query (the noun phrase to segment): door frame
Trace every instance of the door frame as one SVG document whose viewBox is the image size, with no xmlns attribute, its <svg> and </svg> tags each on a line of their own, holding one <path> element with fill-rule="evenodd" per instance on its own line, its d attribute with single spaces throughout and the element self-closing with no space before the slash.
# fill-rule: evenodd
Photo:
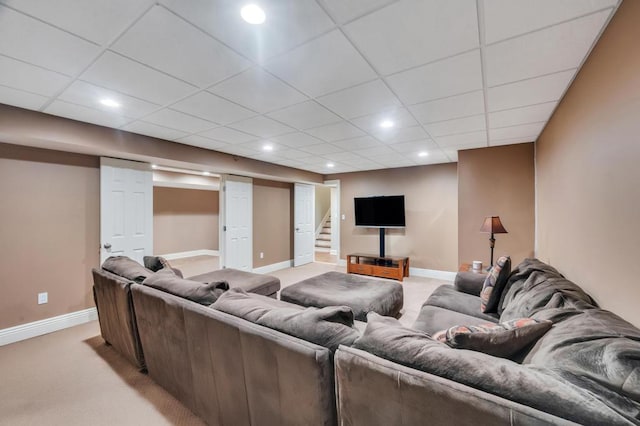
<svg viewBox="0 0 640 426">
<path fill-rule="evenodd" d="M 341 243 L 341 222 L 342 218 L 341 209 L 341 195 L 340 182 L 339 178 L 334 180 L 325 180 L 324 185 L 335 188 L 335 207 L 334 204 L 334 198 L 331 199 L 332 221 L 332 247 L 330 251 L 330 255 L 336 255 L 338 260 L 340 259 Z M 335 237 L 335 249 L 333 248 L 334 242 Z M 335 210 L 336 217 L 333 216 Z"/>
</svg>

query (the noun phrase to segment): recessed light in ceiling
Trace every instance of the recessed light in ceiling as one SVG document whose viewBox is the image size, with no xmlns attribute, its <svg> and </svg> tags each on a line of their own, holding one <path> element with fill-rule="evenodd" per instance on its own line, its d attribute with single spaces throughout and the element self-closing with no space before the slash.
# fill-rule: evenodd
<svg viewBox="0 0 640 426">
<path fill-rule="evenodd" d="M 201 174 L 203 174 L 203 176 L 211 176 L 211 173 L 207 171 L 205 171 Z"/>
<path fill-rule="evenodd" d="M 263 146 L 263 150 L 266 151 L 273 151 L 273 145 L 267 144 Z"/>
<path fill-rule="evenodd" d="M 428 152 L 424 151 L 420 152 L 418 154 L 419 157 L 424 157 L 428 156 Z"/>
<path fill-rule="evenodd" d="M 328 163 L 325 165 L 329 168 L 332 168 L 336 165 L 333 163 Z"/>
<path fill-rule="evenodd" d="M 380 127 L 385 129 L 390 128 L 394 126 L 394 122 L 390 120 L 384 120 L 380 123 Z"/>
<path fill-rule="evenodd" d="M 158 165 L 154 164 L 151 165 L 152 169 L 158 169 Z"/>
<path fill-rule="evenodd" d="M 112 99 L 104 98 L 106 99 L 101 99 L 100 102 L 102 105 L 113 108 L 117 108 L 121 106 L 121 104 Z"/>
<path fill-rule="evenodd" d="M 250 4 L 245 6 L 241 10 L 241 17 L 248 23 L 256 25 L 264 23 L 266 16 L 264 10 L 255 4 Z"/>
</svg>

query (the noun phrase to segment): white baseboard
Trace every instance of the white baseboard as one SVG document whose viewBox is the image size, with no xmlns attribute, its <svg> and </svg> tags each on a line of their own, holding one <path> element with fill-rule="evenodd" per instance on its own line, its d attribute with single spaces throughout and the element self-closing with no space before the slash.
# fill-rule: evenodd
<svg viewBox="0 0 640 426">
<path fill-rule="evenodd" d="M 209 250 L 204 249 L 200 250 L 189 251 L 174 253 L 159 255 L 168 260 L 180 259 L 183 258 L 199 256 L 219 256 L 219 250 Z"/>
<path fill-rule="evenodd" d="M 273 272 L 279 270 L 291 267 L 293 266 L 293 260 L 289 260 L 285 261 L 256 268 L 253 269 L 253 272 L 256 273 L 265 274 Z"/>
<path fill-rule="evenodd" d="M 0 330 L 0 346 L 2 346 L 23 340 L 57 331 L 92 321 L 97 319 L 97 311 L 95 307 L 79 311 L 29 323 Z"/>
<path fill-rule="evenodd" d="M 431 278 L 451 281 L 455 280 L 456 272 L 444 271 L 427 269 L 410 267 L 409 270 L 411 276 Z M 339 259 L 337 263 L 339 267 L 340 266 L 346 267 L 346 259 Z"/>
</svg>

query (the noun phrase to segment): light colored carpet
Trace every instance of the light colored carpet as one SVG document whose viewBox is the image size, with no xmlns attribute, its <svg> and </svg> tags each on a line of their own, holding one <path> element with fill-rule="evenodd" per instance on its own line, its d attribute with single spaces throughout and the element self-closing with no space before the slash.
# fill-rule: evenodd
<svg viewBox="0 0 640 426">
<path fill-rule="evenodd" d="M 203 425 L 202 421 L 144 374 L 140 373 L 110 347 L 106 346 L 100 335 L 98 322 L 90 323 L 9 345 L 0 347 L 0 425 L 141 425 Z M 411 325 L 417 316 L 421 305 L 432 291 L 446 281 L 415 277 L 410 277 L 404 280 L 404 307 L 400 321 L 406 325 Z M 345 267 L 322 263 L 313 263 L 299 267 L 284 269 L 271 274 L 280 277 L 283 287 L 331 270 L 344 271 Z M 218 257 L 199 257 L 200 258 L 171 261 L 172 265 L 183 269 L 185 277 L 218 268 Z"/>
</svg>

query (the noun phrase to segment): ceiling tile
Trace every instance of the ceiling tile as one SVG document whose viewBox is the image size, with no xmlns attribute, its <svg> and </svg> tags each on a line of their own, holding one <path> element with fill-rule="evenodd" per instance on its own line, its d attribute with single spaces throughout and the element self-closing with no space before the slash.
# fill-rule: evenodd
<svg viewBox="0 0 640 426">
<path fill-rule="evenodd" d="M 381 169 L 384 167 L 379 163 L 374 161 L 367 158 L 360 156 L 360 160 L 353 160 L 349 162 L 349 165 L 359 170 L 372 170 Z"/>
<path fill-rule="evenodd" d="M 187 133 L 177 130 L 142 121 L 136 121 L 123 127 L 122 130 L 167 140 L 172 140 L 182 138 L 188 135 Z"/>
<path fill-rule="evenodd" d="M 261 69 L 256 67 L 248 70 L 217 85 L 208 90 L 212 92 L 246 107 L 262 113 L 281 108 L 307 100 L 307 97 Z"/>
<path fill-rule="evenodd" d="M 495 87 L 488 90 L 488 108 L 490 112 L 498 111 L 547 102 L 559 100 L 576 72 L 576 69 L 527 80 Z"/>
<path fill-rule="evenodd" d="M 285 149 L 278 152 L 278 154 L 282 157 L 286 159 L 297 159 L 309 157 L 312 154 L 310 154 L 306 152 L 295 149 Z"/>
<path fill-rule="evenodd" d="M 394 129 L 396 128 L 389 129 L 385 129 L 386 131 L 382 132 L 382 131 L 375 133 L 374 136 L 378 139 L 388 144 L 392 144 L 415 140 L 428 138 L 427 134 L 422 127 L 418 126 L 403 128 Z"/>
<path fill-rule="evenodd" d="M 259 3 L 266 15 L 266 21 L 260 25 L 250 25 L 240 17 L 240 7 L 244 4 L 235 0 L 162 0 L 161 2 L 177 13 L 236 50 L 256 61 L 260 61 L 290 49 L 301 43 L 327 31 L 335 25 L 314 0 L 261 0 Z"/>
<path fill-rule="evenodd" d="M 205 87 L 238 73 L 250 66 L 250 62 L 208 35 L 194 27 L 161 6 L 157 6 L 152 9 L 120 38 L 112 47 L 115 51 L 195 85 Z"/>
<path fill-rule="evenodd" d="M 143 118 L 143 121 L 159 125 L 166 127 L 183 131 L 187 133 L 198 133 L 208 129 L 215 128 L 217 124 L 180 112 L 169 109 L 163 109 Z"/>
<path fill-rule="evenodd" d="M 133 61 L 111 52 L 106 52 L 80 77 L 83 80 L 158 104 L 167 104 L 187 95 L 194 90 L 194 87 L 185 83 Z"/>
<path fill-rule="evenodd" d="M 6 7 L 0 5 L 0 53 L 5 55 L 72 76 L 83 70 L 100 52 L 100 48 L 96 45 Z"/>
<path fill-rule="evenodd" d="M 330 142 L 364 135 L 365 133 L 356 127 L 345 121 L 339 123 L 323 126 L 307 130 L 307 133 L 325 141 Z"/>
<path fill-rule="evenodd" d="M 256 113 L 220 97 L 207 92 L 200 92 L 170 106 L 172 109 L 184 112 L 204 119 L 210 121 L 222 124 L 226 124 L 248 118 L 256 115 Z"/>
<path fill-rule="evenodd" d="M 273 156 L 279 156 L 281 151 L 289 150 L 290 149 L 286 146 L 274 143 L 270 140 L 256 140 L 237 145 L 246 148 L 251 149 L 262 154 Z M 263 148 L 268 145 L 272 150 L 268 151 Z"/>
<path fill-rule="evenodd" d="M 48 99 L 47 97 L 0 85 L 0 103 L 33 110 L 37 110 L 43 106 Z"/>
<path fill-rule="evenodd" d="M 52 96 L 69 83 L 71 79 L 61 74 L 43 69 L 35 66 L 0 55 L 0 84 L 25 91 L 47 96 Z"/>
<path fill-rule="evenodd" d="M 385 121 L 391 121 L 392 125 L 391 129 L 416 126 L 418 123 L 406 108 L 388 109 L 383 112 L 352 119 L 351 122 L 360 128 L 368 132 L 373 133 L 388 130 L 381 127 L 381 123 Z"/>
<path fill-rule="evenodd" d="M 198 135 L 190 135 L 176 140 L 177 142 L 190 145 L 208 149 L 213 149 L 215 150 L 221 147 L 228 145 L 227 143 L 215 140 Z"/>
<path fill-rule="evenodd" d="M 487 146 L 487 131 L 480 131 L 478 132 L 473 132 L 462 134 L 451 135 L 439 137 L 434 138 L 436 142 L 440 147 L 455 146 L 477 144 L 480 146 Z"/>
<path fill-rule="evenodd" d="M 458 160 L 458 153 L 457 149 L 453 148 L 446 148 L 441 151 L 453 162 L 457 162 Z"/>
<path fill-rule="evenodd" d="M 217 151 L 239 156 L 248 157 L 254 156 L 260 154 L 257 151 L 237 145 L 232 145 L 231 144 L 217 148 Z"/>
<path fill-rule="evenodd" d="M 225 127 L 218 127 L 201 133 L 200 135 L 206 137 L 225 142 L 230 143 L 239 143 L 251 141 L 256 139 L 256 136 L 250 135 L 249 134 Z"/>
<path fill-rule="evenodd" d="M 379 72 L 385 75 L 447 57 L 479 46 L 477 19 L 475 2 L 465 1 L 400 1 L 345 25 L 344 29 L 356 45 Z"/>
<path fill-rule="evenodd" d="M 111 0 L 107 1 L 99 0 L 58 0 L 54 1 L 46 0 L 1 0 L 0 2 L 8 5 L 27 14 L 101 45 L 105 45 L 112 40 L 137 18 L 152 2 L 148 0 Z"/>
<path fill-rule="evenodd" d="M 259 116 L 231 124 L 229 127 L 251 134 L 262 137 L 268 137 L 275 136 L 294 131 L 294 129 L 263 116 Z"/>
<path fill-rule="evenodd" d="M 402 101 L 407 105 L 450 96 L 482 89 L 482 75 L 480 55 L 479 49 L 470 52 L 393 75 L 387 78 L 387 82 Z"/>
<path fill-rule="evenodd" d="M 344 150 L 328 143 L 322 143 L 317 145 L 310 145 L 299 148 L 303 151 L 308 152 L 312 154 L 318 155 L 322 155 L 336 153 Z"/>
<path fill-rule="evenodd" d="M 618 0 L 538 0 L 534 1 L 526 0 L 491 0 L 484 3 L 485 37 L 486 43 L 491 43 L 565 21 L 607 7 L 614 6 Z"/>
<path fill-rule="evenodd" d="M 588 52 L 592 44 L 609 16 L 609 10 L 595 14 L 512 39 L 487 47 L 485 51 L 485 67 L 488 87 L 578 67 Z"/>
<path fill-rule="evenodd" d="M 558 103 L 556 102 L 547 102 L 541 104 L 489 113 L 489 124 L 491 128 L 497 128 L 544 121 L 548 120 Z"/>
<path fill-rule="evenodd" d="M 442 136 L 460 133 L 466 133 L 476 131 L 486 130 L 486 119 L 484 114 L 469 117 L 433 123 L 424 126 L 432 137 L 438 136 Z"/>
<path fill-rule="evenodd" d="M 111 113 L 118 113 L 133 118 L 137 118 L 150 113 L 161 107 L 159 105 L 140 100 L 120 93 L 84 82 L 76 80 L 58 97 L 58 99 Z M 100 101 L 106 99 L 115 101 L 121 105 L 116 109 L 103 105 Z"/>
<path fill-rule="evenodd" d="M 326 154 L 325 156 L 328 160 L 333 161 L 337 161 L 346 163 L 350 163 L 353 160 L 357 160 L 361 158 L 360 156 L 352 152 L 337 152 L 339 153 Z"/>
<path fill-rule="evenodd" d="M 341 0 L 322 0 L 331 14 L 336 20 L 337 22 L 344 23 L 353 19 L 380 8 L 385 5 L 393 2 L 395 0 L 351 0 L 347 1 Z"/>
<path fill-rule="evenodd" d="M 533 136 L 537 137 L 545 126 L 546 122 L 539 123 L 533 123 L 515 126 L 506 127 L 495 129 L 489 129 L 489 136 L 491 141 L 505 139 L 519 138 L 533 135 Z"/>
<path fill-rule="evenodd" d="M 272 118 L 298 129 L 307 129 L 341 121 L 342 119 L 314 101 L 309 101 L 293 105 L 271 113 L 266 115 Z"/>
<path fill-rule="evenodd" d="M 376 80 L 371 82 L 340 91 L 317 99 L 321 103 L 333 111 L 346 118 L 353 118 L 375 113 L 379 113 L 387 109 L 393 109 L 397 108 L 401 105 L 399 101 L 381 80 Z"/>
<path fill-rule="evenodd" d="M 304 133 L 297 132 L 270 138 L 274 142 L 294 148 L 297 148 L 305 146 L 314 145 L 321 143 L 322 141 L 314 137 L 308 135 Z"/>
<path fill-rule="evenodd" d="M 431 150 L 437 149 L 438 147 L 431 139 L 427 139 L 425 140 L 418 140 L 409 142 L 405 142 L 397 144 L 394 144 L 391 148 L 396 151 L 400 153 L 411 153 L 428 152 Z"/>
<path fill-rule="evenodd" d="M 265 64 L 265 68 L 306 94 L 314 97 L 346 88 L 376 78 L 376 74 L 339 30 L 335 30 L 271 60 Z"/>
<path fill-rule="evenodd" d="M 368 148 L 362 149 L 355 152 L 360 155 L 373 160 L 377 162 L 382 164 L 385 158 L 394 158 L 399 154 L 390 148 L 386 146 L 377 146 L 379 147 Z"/>
<path fill-rule="evenodd" d="M 119 127 L 132 119 L 119 115 L 65 102 L 61 101 L 53 101 L 44 111 L 45 113 L 81 121 L 109 127 Z"/>
<path fill-rule="evenodd" d="M 482 91 L 478 91 L 470 93 L 437 100 L 423 103 L 411 106 L 409 108 L 419 121 L 423 123 L 429 123 L 447 120 L 480 114 L 484 114 L 484 96 Z"/>
<path fill-rule="evenodd" d="M 349 150 L 350 151 L 376 147 L 383 146 L 383 144 L 369 135 L 360 137 L 338 141 L 334 142 L 333 144 L 345 150 Z"/>
<path fill-rule="evenodd" d="M 427 156 L 423 157 L 416 156 L 412 157 L 412 158 L 416 164 L 421 165 L 437 164 L 448 163 L 452 161 L 442 150 L 435 150 L 430 152 L 429 152 Z"/>
<path fill-rule="evenodd" d="M 532 143 L 536 141 L 538 135 L 528 135 L 530 136 L 525 136 L 517 138 L 502 139 L 496 140 L 491 140 L 488 146 L 497 146 L 517 144 L 526 143 Z"/>
</svg>

